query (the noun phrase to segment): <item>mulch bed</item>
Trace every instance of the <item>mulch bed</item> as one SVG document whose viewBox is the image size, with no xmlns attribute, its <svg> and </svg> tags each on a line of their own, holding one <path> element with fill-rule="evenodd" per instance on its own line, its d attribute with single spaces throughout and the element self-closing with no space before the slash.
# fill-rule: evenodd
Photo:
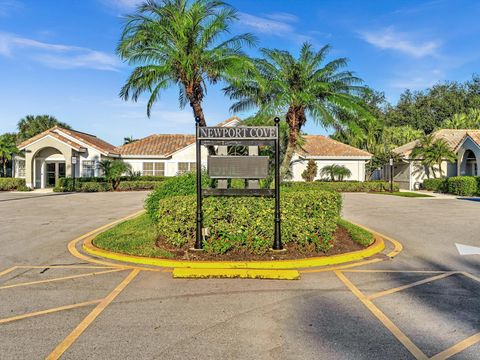
<svg viewBox="0 0 480 360">
<path fill-rule="evenodd" d="M 230 261 L 241 261 L 264 260 L 284 260 L 328 256 L 340 254 L 364 249 L 364 247 L 353 241 L 347 230 L 339 226 L 334 234 L 334 245 L 327 253 L 315 251 L 314 248 L 306 253 L 304 249 L 300 249 L 293 244 L 287 244 L 285 247 L 287 251 L 279 253 L 269 252 L 261 255 L 257 255 L 236 250 L 231 250 L 224 254 L 220 255 L 208 254 L 204 252 L 194 251 L 187 249 L 180 249 L 172 247 L 160 238 L 157 240 L 156 245 L 162 249 L 174 254 L 174 258 L 178 260 L 187 260 Z"/>
</svg>

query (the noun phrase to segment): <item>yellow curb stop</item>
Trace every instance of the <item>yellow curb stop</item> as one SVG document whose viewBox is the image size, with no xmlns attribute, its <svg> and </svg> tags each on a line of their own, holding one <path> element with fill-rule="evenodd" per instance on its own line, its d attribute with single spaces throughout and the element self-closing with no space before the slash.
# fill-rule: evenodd
<svg viewBox="0 0 480 360">
<path fill-rule="evenodd" d="M 172 274 L 174 278 L 239 278 L 262 279 L 291 280 L 297 280 L 301 277 L 299 271 L 295 270 L 249 269 L 226 269 L 182 268 L 174 268 Z"/>
</svg>

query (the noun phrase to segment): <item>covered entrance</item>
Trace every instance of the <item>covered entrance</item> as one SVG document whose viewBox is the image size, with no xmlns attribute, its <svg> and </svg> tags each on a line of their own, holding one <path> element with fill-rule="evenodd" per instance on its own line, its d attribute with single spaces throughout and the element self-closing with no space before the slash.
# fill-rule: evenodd
<svg viewBox="0 0 480 360">
<path fill-rule="evenodd" d="M 57 148 L 47 147 L 37 152 L 34 158 L 34 164 L 35 162 L 34 170 L 35 188 L 54 188 L 58 183 L 59 179 L 66 176 L 66 164 L 65 157 Z"/>
<path fill-rule="evenodd" d="M 476 157 L 473 151 L 469 150 L 468 149 L 465 153 L 465 175 L 468 176 L 476 176 L 478 173 L 478 166 Z"/>
</svg>

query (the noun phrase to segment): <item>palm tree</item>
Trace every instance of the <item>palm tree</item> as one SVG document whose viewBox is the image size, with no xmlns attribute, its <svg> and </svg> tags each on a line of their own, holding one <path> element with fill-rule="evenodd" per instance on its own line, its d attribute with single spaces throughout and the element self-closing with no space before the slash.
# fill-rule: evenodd
<svg viewBox="0 0 480 360">
<path fill-rule="evenodd" d="M 135 139 L 135 138 L 131 136 L 129 137 L 124 137 L 124 141 L 123 143 L 124 145 L 129 144 L 138 140 L 139 139 Z"/>
<path fill-rule="evenodd" d="M 68 124 L 58 121 L 54 116 L 48 115 L 27 115 L 19 121 L 17 125 L 18 129 L 18 133 L 17 135 L 20 140 L 26 140 L 55 126 L 58 126 L 63 128 L 70 129 L 70 127 Z"/>
<path fill-rule="evenodd" d="M 414 159 L 420 159 L 422 164 L 428 169 L 431 169 L 435 179 L 435 170 L 434 166 L 438 164 L 439 174 L 441 178 L 443 175 L 441 165 L 444 160 L 454 163 L 457 158 L 456 154 L 451 149 L 447 142 L 442 139 L 435 139 L 434 134 L 429 134 L 420 139 L 420 140 L 416 146 L 412 151 L 411 156 Z M 428 172 L 426 177 L 429 177 Z"/>
<path fill-rule="evenodd" d="M 340 121 L 338 115 L 341 110 L 350 112 L 361 113 L 367 117 L 368 113 L 361 105 L 360 99 L 356 96 L 365 88 L 357 85 L 362 81 L 351 72 L 343 69 L 347 64 L 347 58 L 337 58 L 323 65 L 330 48 L 329 44 L 314 52 L 310 43 L 304 43 L 297 58 L 288 52 L 275 49 L 261 49 L 263 58 L 253 60 L 253 66 L 248 66 L 243 69 L 243 73 L 230 81 L 230 85 L 223 90 L 235 102 L 230 109 L 235 112 L 258 108 L 260 113 L 270 116 L 281 113 L 285 114 L 286 121 L 289 127 L 289 138 L 282 166 L 282 174 L 286 173 L 290 165 L 293 154 L 298 145 L 298 140 L 303 126 L 307 120 L 307 115 L 320 124 L 326 127 L 336 124 Z"/>
<path fill-rule="evenodd" d="M 328 165 L 323 167 L 320 171 L 320 176 L 325 177 L 330 177 L 331 181 L 335 181 L 337 177 L 338 181 L 342 181 L 346 177 L 350 177 L 351 175 L 351 171 L 347 168 L 345 166 L 341 165 L 331 164 L 333 165 Z"/>
<path fill-rule="evenodd" d="M 99 162 L 99 168 L 101 169 L 106 180 L 111 182 L 113 190 L 116 190 L 121 180 L 121 176 L 126 173 L 129 173 L 131 169 L 131 165 L 122 161 L 123 160 L 116 159 L 114 160 L 106 159 Z"/>
<path fill-rule="evenodd" d="M 164 0 L 158 1 L 148 0 L 139 6 L 136 13 L 127 17 L 126 22 L 117 51 L 120 57 L 136 67 L 120 91 L 120 96 L 126 100 L 131 99 L 136 102 L 142 93 L 148 92 L 150 96 L 147 105 L 147 115 L 150 116 L 152 107 L 158 98 L 161 91 L 173 85 L 178 85 L 180 107 L 182 108 L 189 102 L 195 117 L 200 118 L 200 126 L 207 126 L 201 103 L 207 91 L 206 83 L 213 84 L 235 74 L 246 58 L 240 48 L 244 45 L 254 45 L 256 41 L 252 34 L 243 34 L 224 39 L 225 35 L 229 33 L 231 23 L 237 18 L 236 11 L 224 2 L 215 0 Z"/>
<path fill-rule="evenodd" d="M 0 136 L 0 157 L 3 171 L 1 176 L 6 177 L 7 175 L 7 164 L 12 158 L 12 154 L 16 154 L 19 152 L 16 146 L 13 134 L 6 133 Z"/>
</svg>

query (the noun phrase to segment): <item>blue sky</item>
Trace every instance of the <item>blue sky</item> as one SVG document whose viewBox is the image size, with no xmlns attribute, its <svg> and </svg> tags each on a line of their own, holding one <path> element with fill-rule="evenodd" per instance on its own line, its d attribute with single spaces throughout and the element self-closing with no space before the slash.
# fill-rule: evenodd
<svg viewBox="0 0 480 360">
<path fill-rule="evenodd" d="M 179 110 L 176 88 L 165 92 L 154 108 L 151 118 L 147 118 L 144 99 L 135 104 L 118 99 L 118 92 L 131 70 L 116 57 L 114 52 L 121 30 L 121 15 L 132 11 L 139 0 L 0 0 L 0 133 L 14 130 L 19 119 L 28 114 L 51 114 L 78 130 L 92 133 L 114 144 L 121 144 L 124 136 L 142 137 L 154 133 L 193 133 L 193 121 L 190 109 Z M 230 2 L 239 12 L 239 20 L 233 28 L 234 33 L 251 32 L 258 36 L 261 47 L 275 47 L 297 52 L 302 42 L 307 41 L 318 47 L 328 43 L 333 46 L 332 57 L 349 57 L 349 67 L 371 87 L 385 92 L 390 102 L 395 103 L 404 88 L 422 89 L 444 80 L 468 80 L 474 72 L 480 73 L 480 2 L 475 0 L 377 1 L 236 0 Z M 204 103 L 208 124 L 214 124 L 232 115 L 229 111 L 230 101 L 221 94 L 221 84 L 210 88 Z M 309 120 L 305 131 L 314 134 L 324 134 L 330 132 Z M 251 50 L 250 54 L 255 55 L 257 50 Z"/>
</svg>

